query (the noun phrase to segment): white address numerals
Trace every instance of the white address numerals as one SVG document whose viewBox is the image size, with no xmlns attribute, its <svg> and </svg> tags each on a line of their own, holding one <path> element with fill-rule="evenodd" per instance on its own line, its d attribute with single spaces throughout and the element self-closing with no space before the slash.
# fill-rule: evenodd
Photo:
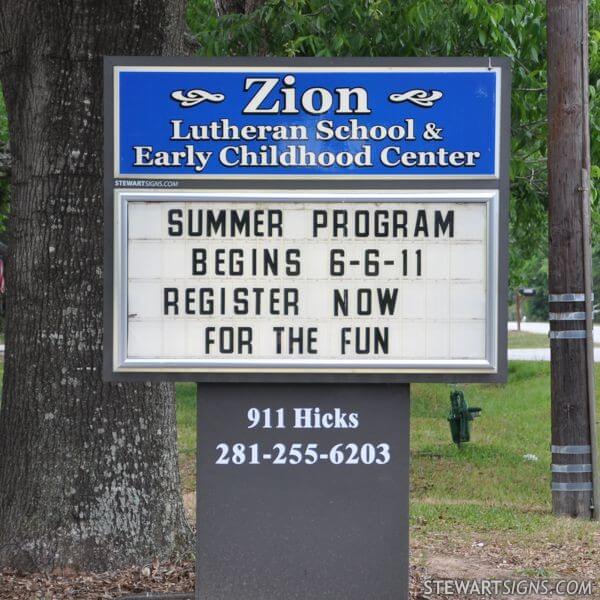
<svg viewBox="0 0 600 600">
<path fill-rule="evenodd" d="M 257 443 L 247 445 L 242 443 L 229 444 L 219 443 L 216 448 L 218 454 L 216 465 L 257 465 L 265 463 L 276 465 L 313 465 L 321 462 L 336 465 L 384 465 L 390 462 L 391 458 L 389 444 L 385 443 L 339 443 L 327 448 L 320 447 L 318 443 L 293 443 L 289 445 L 277 443 L 267 448 L 263 448 Z"/>
</svg>

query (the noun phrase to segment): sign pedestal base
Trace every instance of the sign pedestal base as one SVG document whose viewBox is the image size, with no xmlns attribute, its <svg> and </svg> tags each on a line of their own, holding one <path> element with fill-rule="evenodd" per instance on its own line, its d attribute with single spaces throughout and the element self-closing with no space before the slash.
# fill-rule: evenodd
<svg viewBox="0 0 600 600">
<path fill-rule="evenodd" d="M 198 386 L 197 520 L 197 567 L 196 600 L 406 600 L 408 596 L 409 387 L 405 384 L 234 384 L 206 383 Z"/>
</svg>

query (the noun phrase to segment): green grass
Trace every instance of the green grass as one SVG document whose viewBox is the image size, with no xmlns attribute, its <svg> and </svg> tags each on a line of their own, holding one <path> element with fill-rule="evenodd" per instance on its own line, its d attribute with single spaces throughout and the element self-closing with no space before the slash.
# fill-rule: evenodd
<svg viewBox="0 0 600 600">
<path fill-rule="evenodd" d="M 533 333 L 522 331 L 508 331 L 508 348 L 514 349 L 521 348 L 549 348 L 549 339 L 547 335 Z"/>
<path fill-rule="evenodd" d="M 534 333 L 523 331 L 508 331 L 508 349 L 531 348 L 533 349 L 538 348 L 549 348 L 549 339 L 547 335 Z M 600 346 L 600 344 L 596 343 L 595 346 Z"/>
<path fill-rule="evenodd" d="M 450 442 L 449 426 L 445 418 L 448 412 L 450 387 L 437 385 L 414 385 L 411 432 L 412 461 L 411 466 L 411 520 L 427 531 L 441 531 L 452 525 L 474 531 L 519 531 L 524 534 L 551 525 L 550 464 L 550 404 L 549 363 L 533 362 L 510 362 L 509 383 L 505 385 L 461 385 L 469 405 L 483 408 L 481 416 L 473 422 L 471 442 L 459 448 Z M 538 462 L 525 462 L 524 454 L 532 454 L 538 457 Z"/>
<path fill-rule="evenodd" d="M 547 508 L 550 465 L 550 430 L 549 363 L 533 362 L 510 362 L 509 383 L 505 385 L 461 385 L 469 405 L 482 407 L 482 415 L 472 423 L 472 442 L 459 448 L 450 442 L 449 428 L 446 418 L 448 412 L 450 386 L 434 385 L 414 385 L 411 430 L 413 499 L 428 498 L 438 500 L 451 499 L 498 505 L 515 504 L 530 508 Z M 522 456 L 526 454 L 534 454 L 539 458 L 538 462 L 526 462 Z"/>
<path fill-rule="evenodd" d="M 411 390 L 411 534 L 414 540 L 426 541 L 443 535 L 457 543 L 473 535 L 481 536 L 476 539 L 498 540 L 503 536 L 513 543 L 527 545 L 535 540 L 560 544 L 565 540 L 587 539 L 599 527 L 584 521 L 558 520 L 551 516 L 550 473 L 550 364 L 541 362 L 510 362 L 507 385 L 460 385 L 469 404 L 483 408 L 481 417 L 473 422 L 472 441 L 458 449 L 451 441 L 447 419 L 451 386 L 438 384 L 415 384 Z M 190 382 L 176 385 L 177 395 L 178 441 L 184 493 L 195 489 L 196 413 L 196 386 Z M 526 453 L 538 456 L 538 462 L 528 462 L 522 458 Z M 596 379 L 600 382 L 600 366 L 596 366 Z M 0 362 L 0 383 L 3 368 Z M 600 386 L 596 387 L 600 398 Z"/>
<path fill-rule="evenodd" d="M 451 386 L 438 384 L 419 384 L 412 386 L 411 431 L 411 520 L 414 535 L 424 537 L 453 529 L 463 532 L 496 534 L 506 532 L 523 538 L 534 533 L 549 536 L 555 530 L 557 521 L 551 515 L 550 472 L 550 364 L 541 362 L 510 362 L 509 381 L 507 385 L 460 385 L 469 404 L 483 408 L 481 417 L 473 422 L 472 441 L 459 448 L 452 444 L 447 419 Z M 195 386 L 191 384 L 177 384 L 179 439 L 184 487 L 187 492 L 194 490 L 195 410 Z M 538 462 L 528 462 L 523 457 L 526 453 L 538 456 Z"/>
<path fill-rule="evenodd" d="M 460 448 L 450 443 L 449 427 L 445 419 L 449 406 L 449 386 L 431 385 L 414 385 L 412 395 L 413 399 L 411 429 L 411 521 L 424 536 L 453 527 L 470 532 L 511 532 L 523 540 L 532 533 L 547 537 L 557 533 L 556 520 L 551 516 L 550 469 L 550 364 L 541 362 L 510 362 L 509 381 L 506 385 L 461 385 L 469 405 L 482 407 L 482 416 L 473 422 L 472 441 Z M 525 461 L 524 454 L 532 454 L 538 457 L 538 462 Z M 600 374 L 600 367 L 596 367 L 596 379 Z"/>
</svg>

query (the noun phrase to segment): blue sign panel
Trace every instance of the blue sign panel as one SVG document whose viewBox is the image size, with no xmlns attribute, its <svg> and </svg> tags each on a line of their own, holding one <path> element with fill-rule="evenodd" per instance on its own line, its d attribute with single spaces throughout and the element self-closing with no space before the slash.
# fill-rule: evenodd
<svg viewBox="0 0 600 600">
<path fill-rule="evenodd" d="M 375 68 L 199 67 L 122 67 L 117 67 L 115 114 L 115 175 L 123 177 L 202 178 L 368 177 L 387 178 L 498 178 L 498 158 L 500 69 L 479 67 L 429 68 L 379 67 Z"/>
</svg>

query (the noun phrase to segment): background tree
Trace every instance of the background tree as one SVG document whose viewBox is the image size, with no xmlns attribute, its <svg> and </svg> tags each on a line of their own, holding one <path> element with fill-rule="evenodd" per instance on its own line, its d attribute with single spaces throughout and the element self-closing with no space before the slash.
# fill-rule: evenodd
<svg viewBox="0 0 600 600">
<path fill-rule="evenodd" d="M 244 14 L 248 14 L 252 12 L 262 4 L 263 4 L 264 0 L 214 0 L 214 5 L 218 16 L 233 13 Z"/>
<path fill-rule="evenodd" d="M 0 417 L 0 563 L 36 570 L 61 565 L 98 570 L 171 554 L 185 547 L 190 537 L 180 497 L 173 388 L 169 385 L 102 383 L 103 194 L 102 188 L 102 55 L 183 54 L 186 0 L 154 0 L 150 2 L 90 0 L 4 0 L 0 5 L 0 76 L 7 107 L 12 159 L 11 210 L 9 223 L 8 304 L 3 395 Z"/>
<path fill-rule="evenodd" d="M 510 286 L 512 290 L 524 285 L 539 287 L 539 297 L 527 303 L 528 309 L 535 306 L 535 317 L 547 319 L 547 263 L 546 80 L 546 0 L 514 0 L 499 2 L 488 0 L 327 0 L 269 0 L 252 14 L 233 14 L 218 18 L 211 10 L 211 0 L 190 0 L 189 21 L 199 41 L 200 51 L 206 56 L 262 54 L 292 56 L 508 56 L 513 62 L 511 197 L 510 218 Z M 590 74 L 592 145 L 592 176 L 597 188 L 600 183 L 600 0 L 590 0 Z M 600 210 L 597 191 L 593 193 L 596 255 L 600 256 Z M 600 297 L 600 269 L 595 281 L 596 297 Z"/>
</svg>

